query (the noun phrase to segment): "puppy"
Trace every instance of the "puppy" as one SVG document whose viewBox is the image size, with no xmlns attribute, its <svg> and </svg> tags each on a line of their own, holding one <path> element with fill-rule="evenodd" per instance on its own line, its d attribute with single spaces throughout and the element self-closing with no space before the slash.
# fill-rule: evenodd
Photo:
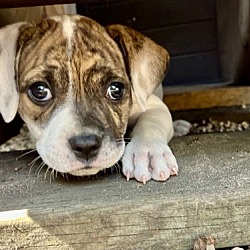
<svg viewBox="0 0 250 250">
<path fill-rule="evenodd" d="M 6 122 L 10 122 L 18 112 L 27 125 L 36 142 L 36 148 L 43 161 L 53 170 L 78 176 L 91 175 L 114 165 L 122 158 L 123 172 L 127 179 L 135 178 L 139 182 L 145 183 L 151 179 L 158 181 L 165 181 L 172 175 L 178 175 L 178 166 L 176 160 L 168 144 L 174 133 L 171 115 L 166 105 L 161 101 L 162 95 L 161 83 L 167 71 L 170 56 L 166 50 L 143 35 L 127 27 L 120 25 L 113 25 L 105 27 L 86 17 L 75 15 L 64 15 L 44 19 L 38 26 L 27 22 L 17 23 L 4 27 L 0 31 L 0 112 Z M 125 148 L 126 140 L 131 139 Z M 130 131 L 127 138 L 125 132 Z"/>
</svg>

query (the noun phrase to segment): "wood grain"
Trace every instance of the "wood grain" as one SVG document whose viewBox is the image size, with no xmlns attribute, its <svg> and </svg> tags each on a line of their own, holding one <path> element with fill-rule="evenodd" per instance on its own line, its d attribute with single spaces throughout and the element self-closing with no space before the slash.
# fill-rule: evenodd
<svg viewBox="0 0 250 250">
<path fill-rule="evenodd" d="M 225 247 L 250 244 L 250 171 L 249 167 L 250 147 L 250 132 L 239 133 L 204 135 L 176 138 L 172 141 L 171 146 L 177 157 L 180 167 L 180 173 L 178 177 L 173 177 L 165 183 L 157 183 L 152 181 L 145 185 L 141 185 L 135 181 L 126 182 L 125 178 L 119 173 L 105 174 L 101 176 L 79 180 L 70 178 L 66 180 L 58 177 L 50 182 L 49 172 L 44 180 L 45 170 L 41 171 L 38 178 L 35 173 L 35 167 L 29 172 L 28 162 L 35 157 L 34 155 L 15 161 L 18 153 L 0 154 L 0 249 L 35 249 L 39 250 L 72 249 L 115 249 L 139 249 L 164 249 L 186 250 L 191 249 L 196 238 L 200 235 L 211 235 L 217 239 L 217 247 Z"/>
<path fill-rule="evenodd" d="M 164 101 L 168 106 L 170 110 L 174 111 L 181 110 L 204 109 L 208 108 L 225 107 L 239 106 L 246 105 L 250 104 L 250 87 L 225 87 L 223 88 L 218 88 L 206 90 L 196 91 L 192 91 L 184 93 L 174 94 L 166 94 L 164 97 Z"/>
</svg>

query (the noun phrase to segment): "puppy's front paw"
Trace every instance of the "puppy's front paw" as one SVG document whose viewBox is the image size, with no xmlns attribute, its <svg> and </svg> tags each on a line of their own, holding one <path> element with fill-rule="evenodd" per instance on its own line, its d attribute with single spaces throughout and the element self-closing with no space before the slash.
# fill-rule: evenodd
<svg viewBox="0 0 250 250">
<path fill-rule="evenodd" d="M 157 181 L 164 181 L 168 179 L 172 175 L 178 175 L 178 166 L 175 157 L 166 142 L 162 140 L 155 140 L 151 138 L 146 139 L 133 139 L 127 146 L 123 158 L 122 157 L 123 172 L 127 179 L 134 178 L 138 181 L 144 183 L 144 184 L 152 178 Z"/>
</svg>

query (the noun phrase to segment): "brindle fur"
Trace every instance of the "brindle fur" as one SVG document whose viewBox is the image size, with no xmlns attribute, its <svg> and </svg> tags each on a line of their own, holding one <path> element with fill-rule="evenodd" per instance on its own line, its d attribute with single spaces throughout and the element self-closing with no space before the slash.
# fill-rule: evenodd
<svg viewBox="0 0 250 250">
<path fill-rule="evenodd" d="M 67 43 L 63 35 L 61 24 L 53 20 L 45 20 L 39 25 L 25 29 L 19 39 L 19 47 L 22 51 L 20 57 L 19 71 L 20 109 L 20 114 L 25 113 L 29 113 L 30 118 L 35 121 L 42 124 L 49 119 L 55 109 L 64 102 L 69 89 L 69 70 L 72 75 L 75 108 L 79 118 L 83 126 L 94 120 L 91 116 L 95 117 L 99 117 L 97 124 L 102 129 L 109 127 L 116 138 L 120 138 L 123 134 L 128 120 L 128 113 L 123 110 L 131 110 L 131 97 L 130 93 L 131 85 L 126 74 L 124 62 L 116 44 L 102 26 L 87 18 L 83 18 L 77 22 L 72 41 L 72 50 L 69 56 L 67 52 Z M 48 106 L 38 106 L 31 101 L 27 96 L 27 92 L 30 86 L 38 80 L 47 82 L 51 86 L 55 100 Z M 119 81 L 125 83 L 126 89 L 126 96 L 121 102 L 117 103 L 111 101 L 107 102 L 107 98 L 105 97 L 107 85 L 113 81 Z M 26 75 L 34 68 L 40 69 L 33 75 L 26 80 Z M 114 119 L 114 117 L 123 117 L 123 119 Z M 103 115 L 103 110 L 110 111 Z M 103 49 L 103 44 L 107 45 Z M 68 67 L 68 62 L 70 62 L 70 67 Z"/>
</svg>

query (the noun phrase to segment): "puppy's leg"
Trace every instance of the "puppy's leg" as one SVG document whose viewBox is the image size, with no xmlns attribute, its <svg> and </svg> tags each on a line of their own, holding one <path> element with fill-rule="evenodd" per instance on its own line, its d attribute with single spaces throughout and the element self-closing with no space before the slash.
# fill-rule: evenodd
<svg viewBox="0 0 250 250">
<path fill-rule="evenodd" d="M 123 172 L 127 179 L 134 178 L 140 182 L 145 183 L 152 178 L 153 179 L 159 181 L 165 181 L 172 175 L 177 175 L 178 171 L 178 166 L 175 157 L 167 144 L 174 134 L 173 125 L 171 115 L 166 105 L 156 96 L 152 95 L 148 100 L 146 110 L 139 118 L 132 132 L 132 138 L 130 142 L 127 146 L 122 160 L 123 168 Z"/>
</svg>

